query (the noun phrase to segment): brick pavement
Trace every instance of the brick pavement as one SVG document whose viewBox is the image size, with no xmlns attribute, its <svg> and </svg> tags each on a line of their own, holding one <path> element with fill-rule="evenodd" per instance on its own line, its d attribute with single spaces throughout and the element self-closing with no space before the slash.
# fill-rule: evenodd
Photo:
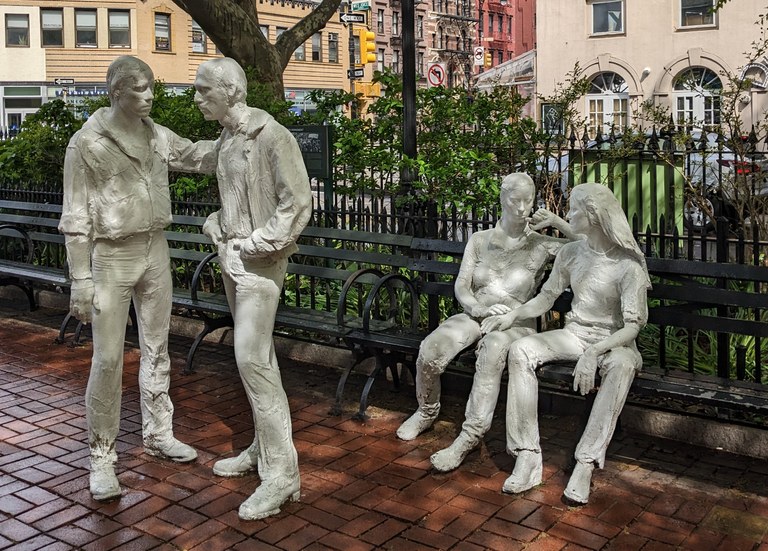
<svg viewBox="0 0 768 551">
<path fill-rule="evenodd" d="M 204 346 L 198 359 L 199 373 L 184 377 L 177 375 L 190 340 L 173 337 L 172 356 L 176 370 L 172 382 L 176 434 L 199 449 L 199 461 L 184 466 L 162 461 L 143 454 L 137 388 L 138 352 L 130 345 L 126 354 L 118 475 L 124 490 L 121 500 L 103 505 L 90 499 L 83 397 L 91 354 L 90 345 L 74 348 L 53 343 L 61 311 L 24 312 L 16 305 L 0 302 L 0 549 L 93 550 L 191 549 L 196 550 L 402 549 L 511 550 L 635 549 L 768 550 L 768 465 L 757 460 L 631 434 L 617 434 L 604 470 L 596 471 L 591 504 L 581 508 L 567 507 L 561 500 L 568 452 L 577 437 L 574 418 L 548 416 L 541 419 L 546 482 L 521 496 L 506 496 L 499 491 L 514 462 L 504 453 L 503 424 L 497 419 L 482 448 L 454 473 L 439 474 L 429 470 L 429 454 L 449 444 L 464 416 L 460 398 L 445 396 L 443 420 L 414 444 L 396 440 L 394 430 L 416 404 L 411 392 L 392 393 L 381 380 L 373 387 L 371 417 L 365 424 L 350 419 L 355 407 L 351 398 L 344 416 L 328 417 L 339 373 L 283 361 L 283 379 L 290 401 L 302 478 L 302 501 L 286 506 L 278 516 L 258 521 L 240 522 L 236 508 L 259 484 L 256 476 L 228 480 L 211 475 L 213 461 L 248 445 L 253 435 L 250 413 L 228 346 Z M 360 389 L 359 381 L 352 381 L 351 391 Z"/>
</svg>

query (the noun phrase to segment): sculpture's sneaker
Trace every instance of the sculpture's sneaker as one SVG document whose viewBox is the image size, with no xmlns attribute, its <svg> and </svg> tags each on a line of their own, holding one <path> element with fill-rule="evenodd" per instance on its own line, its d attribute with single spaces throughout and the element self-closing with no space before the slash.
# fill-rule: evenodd
<svg viewBox="0 0 768 551">
<path fill-rule="evenodd" d="M 254 445 L 252 445 L 235 457 L 223 459 L 216 462 L 213 467 L 213 474 L 225 477 L 236 477 L 243 476 L 257 469 L 258 459 L 258 448 Z"/>
<path fill-rule="evenodd" d="M 447 472 L 458 468 L 469 453 L 477 446 L 477 441 L 462 431 L 459 435 L 449 447 L 437 452 L 430 457 L 430 462 L 436 470 L 443 472 Z"/>
<path fill-rule="evenodd" d="M 90 486 L 90 491 L 94 500 L 101 501 L 106 501 L 119 498 L 121 494 L 119 483 L 112 465 L 98 464 L 92 464 L 89 480 Z"/>
<path fill-rule="evenodd" d="M 527 450 L 522 450 L 518 454 L 513 473 L 508 477 L 503 486 L 502 492 L 512 494 L 521 493 L 541 484 L 543 473 L 543 465 L 541 453 Z"/>
<path fill-rule="evenodd" d="M 173 437 L 163 440 L 158 440 L 150 444 L 145 444 L 145 452 L 150 455 L 170 460 L 175 462 L 184 463 L 194 461 L 197 457 L 197 453 L 195 449 L 188 445 L 181 442 Z"/>
<path fill-rule="evenodd" d="M 414 439 L 420 434 L 432 426 L 437 416 L 437 413 L 433 416 L 427 416 L 419 409 L 414 414 L 401 424 L 396 433 L 398 438 L 402 440 L 409 441 Z"/>
<path fill-rule="evenodd" d="M 594 467 L 594 463 L 583 463 L 577 461 L 564 493 L 565 498 L 574 504 L 582 505 L 588 503 L 591 482 L 591 478 Z"/>
<path fill-rule="evenodd" d="M 300 499 L 300 479 L 298 474 L 293 478 L 282 477 L 262 483 L 248 499 L 241 504 L 238 513 L 241 520 L 257 520 L 280 513 L 280 507 L 288 500 L 295 502 Z"/>
</svg>

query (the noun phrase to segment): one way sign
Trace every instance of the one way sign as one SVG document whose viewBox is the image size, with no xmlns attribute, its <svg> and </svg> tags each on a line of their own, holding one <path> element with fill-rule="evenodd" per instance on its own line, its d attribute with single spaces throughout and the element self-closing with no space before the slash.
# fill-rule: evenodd
<svg viewBox="0 0 768 551">
<path fill-rule="evenodd" d="M 366 14 L 363 12 L 359 13 L 345 13 L 341 14 L 340 19 L 344 23 L 366 24 Z"/>
</svg>

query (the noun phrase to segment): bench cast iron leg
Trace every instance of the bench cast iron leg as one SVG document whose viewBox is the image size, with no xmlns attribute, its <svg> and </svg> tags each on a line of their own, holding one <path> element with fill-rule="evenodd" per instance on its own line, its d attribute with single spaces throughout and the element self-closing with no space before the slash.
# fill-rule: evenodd
<svg viewBox="0 0 768 551">
<path fill-rule="evenodd" d="M 338 384 L 334 404 L 329 411 L 329 415 L 336 416 L 340 416 L 342 413 L 342 401 L 344 389 L 348 378 L 351 373 L 367 356 L 363 355 L 356 355 L 354 362 L 349 367 L 343 371 Z"/>
<path fill-rule="evenodd" d="M 205 337 L 214 331 L 221 328 L 228 327 L 235 325 L 231 316 L 227 316 L 222 318 L 207 318 L 203 319 L 204 323 L 204 327 L 194 340 L 192 345 L 188 353 L 186 363 L 184 368 L 182 371 L 182 375 L 186 375 L 194 373 L 193 364 L 194 357 L 197 350 Z"/>
</svg>

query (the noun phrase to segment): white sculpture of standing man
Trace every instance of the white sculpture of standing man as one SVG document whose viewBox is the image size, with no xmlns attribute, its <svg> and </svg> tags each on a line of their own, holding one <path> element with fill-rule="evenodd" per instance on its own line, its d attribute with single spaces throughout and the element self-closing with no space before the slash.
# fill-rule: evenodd
<svg viewBox="0 0 768 551">
<path fill-rule="evenodd" d="M 274 322 L 289 256 L 297 250 L 296 241 L 309 219 L 311 212 L 311 193 L 308 177 L 298 144 L 290 132 L 263 110 L 248 107 L 245 103 L 247 81 L 244 71 L 232 58 L 219 58 L 200 64 L 195 81 L 195 101 L 206 119 L 219 121 L 224 128 L 218 142 L 218 166 L 216 171 L 222 208 L 208 217 L 203 230 L 217 246 L 227 298 L 235 321 L 234 342 L 236 361 L 253 413 L 256 437 L 250 447 L 235 457 L 217 461 L 212 469 L 219 476 L 241 476 L 257 468 L 262 483 L 239 508 L 240 519 L 251 520 L 277 514 L 285 501 L 300 499 L 300 481 L 297 454 L 293 444 L 289 406 L 282 384 L 272 336 Z"/>
<path fill-rule="evenodd" d="M 91 460 L 90 492 L 97 501 L 120 497 L 120 486 L 113 467 L 116 461 L 115 441 L 119 429 L 125 330 L 131 298 L 137 313 L 141 354 L 139 378 L 143 441 L 147 453 L 182 463 L 196 459 L 196 450 L 174 438 L 172 430 L 173 406 L 168 395 L 171 365 L 167 347 L 171 311 L 172 289 L 169 250 L 162 230 L 172 221 L 167 169 L 208 172 L 216 165 L 211 146 L 196 146 L 148 118 L 153 100 L 153 73 L 145 62 L 130 56 L 120 56 L 108 67 L 106 80 L 112 106 L 96 111 L 71 139 L 65 156 L 62 217 L 58 229 L 65 235 L 68 263 L 72 280 L 70 310 L 77 319 L 93 324 L 93 357 L 86 393 L 86 412 Z"/>
<path fill-rule="evenodd" d="M 517 339 L 535 332 L 535 322 L 531 321 L 483 336 L 480 329 L 482 320 L 489 316 L 508 312 L 533 296 L 540 283 L 546 268 L 565 241 L 537 233 L 533 231 L 553 225 L 570 236 L 570 228 L 562 219 L 541 208 L 530 218 L 536 192 L 532 179 L 524 173 L 513 173 L 503 178 L 500 195 L 502 216 L 495 228 L 474 233 L 468 241 L 455 286 L 455 295 L 465 311 L 447 319 L 422 342 L 417 360 L 416 390 L 419 409 L 398 428 L 397 436 L 410 441 L 432 425 L 440 409 L 440 376 L 453 358 L 464 349 L 479 341 L 475 376 L 466 409 L 466 418 L 460 434 L 451 446 L 434 454 L 431 459 L 433 466 L 442 472 L 457 468 L 469 452 L 476 447 L 490 427 L 510 344 Z"/>
<path fill-rule="evenodd" d="M 570 285 L 574 294 L 571 311 L 567 314 L 564 328 L 526 337 L 512 344 L 509 353 L 509 376 L 507 406 L 507 451 L 517 457 L 513 473 L 504 483 L 503 492 L 520 493 L 542 482 L 542 459 L 539 441 L 537 413 L 538 388 L 536 369 L 545 362 L 556 360 L 576 360 L 573 387 L 583 395 L 593 390 L 598 367 L 602 378 L 587 425 L 576 448 L 575 457 L 577 462 L 564 493 L 566 499 L 579 504 L 588 503 L 592 471 L 595 466 L 602 468 L 606 452 L 635 374 L 643 365 L 634 341 L 647 320 L 647 294 L 650 284 L 644 256 L 638 247 L 619 203 L 608 188 L 600 184 L 589 183 L 575 186 L 571 192 L 569 218 L 573 232 L 586 235 L 586 239 L 566 244 L 559 253 L 552 270 L 539 295 L 510 313 L 486 319 L 481 326 L 484 332 L 502 330 L 521 320 L 534 318 L 549 310 L 558 296 Z"/>
</svg>

